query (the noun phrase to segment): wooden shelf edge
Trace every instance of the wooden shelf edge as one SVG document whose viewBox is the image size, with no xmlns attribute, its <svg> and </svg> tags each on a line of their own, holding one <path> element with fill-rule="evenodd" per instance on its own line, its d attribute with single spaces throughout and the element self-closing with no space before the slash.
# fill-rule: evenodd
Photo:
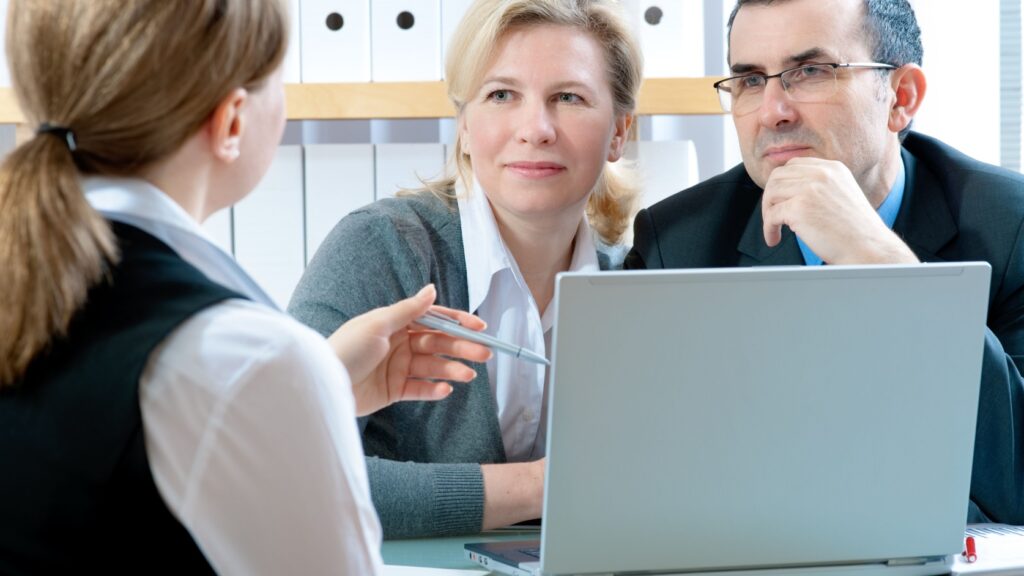
<svg viewBox="0 0 1024 576">
<path fill-rule="evenodd" d="M 719 78 L 715 77 L 698 77 L 696 78 L 650 78 L 643 81 L 638 100 L 638 115 L 724 115 L 713 85 Z"/>
<path fill-rule="evenodd" d="M 287 113 L 289 120 L 364 119 L 442 118 L 454 116 L 455 110 L 448 101 L 444 82 L 432 82 L 370 83 L 338 84 L 291 84 L 286 86 Z"/>
<path fill-rule="evenodd" d="M 12 88 L 5 87 L 0 89 L 0 124 L 21 124 L 26 121 L 17 103 L 14 91 Z"/>
<path fill-rule="evenodd" d="M 301 84 L 285 85 L 288 120 L 446 118 L 454 116 L 455 110 L 448 101 L 444 82 L 405 82 L 401 83 Z M 662 115 L 722 114 L 717 97 L 711 85 L 717 78 L 690 78 L 647 79 L 641 87 L 638 103 L 638 113 L 642 115 Z M 18 124 L 26 122 L 11 88 L 0 88 L 0 124 Z"/>
</svg>

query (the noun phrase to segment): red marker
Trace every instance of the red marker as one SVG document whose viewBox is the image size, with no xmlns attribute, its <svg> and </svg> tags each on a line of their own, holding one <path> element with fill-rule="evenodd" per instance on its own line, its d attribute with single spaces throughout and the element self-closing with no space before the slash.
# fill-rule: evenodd
<svg viewBox="0 0 1024 576">
<path fill-rule="evenodd" d="M 965 540 L 965 551 L 961 553 L 966 559 L 967 563 L 974 563 L 977 559 L 975 540 L 973 536 L 967 536 Z"/>
</svg>

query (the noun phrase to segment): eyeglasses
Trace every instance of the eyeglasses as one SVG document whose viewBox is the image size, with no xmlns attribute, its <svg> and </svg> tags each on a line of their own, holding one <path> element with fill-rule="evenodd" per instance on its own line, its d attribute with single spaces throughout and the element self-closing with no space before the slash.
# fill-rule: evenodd
<svg viewBox="0 0 1024 576">
<path fill-rule="evenodd" d="M 779 78 L 785 92 L 792 101 L 807 103 L 825 101 L 837 91 L 837 68 L 864 69 L 898 69 L 891 64 L 874 63 L 825 63 L 804 65 L 788 69 L 774 75 L 756 74 L 748 74 L 731 77 L 719 81 L 714 84 L 723 110 L 734 115 L 745 115 L 760 107 L 768 81 L 773 78 Z"/>
</svg>

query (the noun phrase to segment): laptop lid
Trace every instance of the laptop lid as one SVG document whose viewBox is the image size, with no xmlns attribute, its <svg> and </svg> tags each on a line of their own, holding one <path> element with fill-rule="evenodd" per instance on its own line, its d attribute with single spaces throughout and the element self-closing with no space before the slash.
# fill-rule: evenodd
<svg viewBox="0 0 1024 576">
<path fill-rule="evenodd" d="M 541 565 L 543 574 L 645 571 L 707 571 L 864 564 L 912 564 L 959 552 L 962 545 L 969 492 L 990 270 L 985 262 L 905 266 L 811 267 L 683 270 L 560 275 L 557 282 Z"/>
</svg>

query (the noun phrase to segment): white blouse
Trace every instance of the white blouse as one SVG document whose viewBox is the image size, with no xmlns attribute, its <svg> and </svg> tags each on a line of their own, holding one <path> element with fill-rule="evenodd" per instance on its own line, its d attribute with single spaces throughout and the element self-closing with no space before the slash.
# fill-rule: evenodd
<svg viewBox="0 0 1024 576">
<path fill-rule="evenodd" d="M 140 382 L 140 399 L 147 453 L 156 486 L 172 513 L 187 528 L 215 570 L 222 574 L 379 574 L 382 531 L 370 498 L 366 469 L 356 424 L 354 401 L 347 372 L 322 337 L 274 308 L 271 301 L 234 260 L 208 239 L 198 224 L 177 204 L 154 186 L 139 180 L 89 177 L 82 180 L 89 202 L 107 218 L 139 227 L 161 240 L 214 281 L 253 299 L 229 300 L 201 311 L 177 328 L 153 351 Z"/>
<path fill-rule="evenodd" d="M 477 184 L 471 194 L 459 193 L 458 200 L 468 283 L 469 309 L 487 322 L 489 334 L 527 348 L 550 359 L 552 328 L 554 320 L 553 305 L 543 311 L 539 310 L 513 256 L 502 240 L 490 203 Z M 531 461 L 544 457 L 546 448 L 547 399 L 546 388 L 549 377 L 547 367 L 519 360 L 509 355 L 497 353 L 487 363 L 490 385 L 497 403 L 498 417 L 506 456 L 509 462 Z M 584 215 L 579 225 L 569 271 L 596 271 L 600 269 L 592 231 Z"/>
</svg>

